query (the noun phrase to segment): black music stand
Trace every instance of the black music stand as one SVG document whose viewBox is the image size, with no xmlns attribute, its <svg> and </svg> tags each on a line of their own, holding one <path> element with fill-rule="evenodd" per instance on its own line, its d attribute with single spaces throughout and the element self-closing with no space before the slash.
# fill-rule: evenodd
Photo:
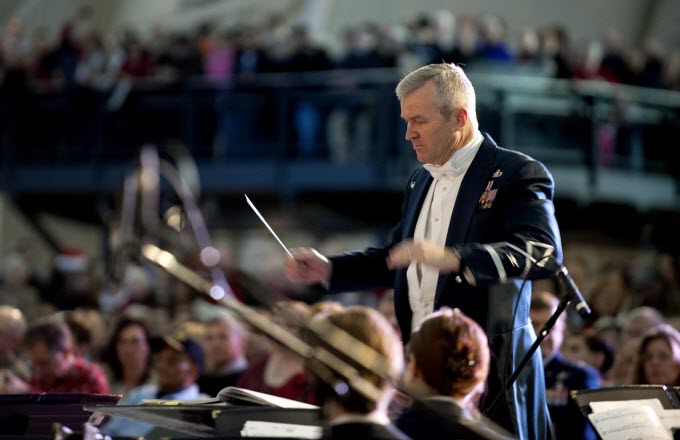
<svg viewBox="0 0 680 440">
<path fill-rule="evenodd" d="M 173 438 L 202 437 L 241 438 L 240 432 L 246 421 L 258 421 L 321 426 L 321 414 L 319 409 L 294 409 L 258 406 L 236 406 L 224 403 L 214 404 L 192 404 L 188 403 L 177 405 L 146 405 L 88 406 L 87 409 L 113 416 L 119 416 L 149 423 L 155 425 L 153 432 L 146 437 L 156 437 Z"/>
<path fill-rule="evenodd" d="M 14 394 L 0 395 L 0 438 L 11 436 L 51 437 L 54 423 L 58 423 L 71 429 L 75 432 L 82 432 L 83 424 L 87 422 L 92 415 L 92 411 L 86 410 L 85 406 L 101 404 L 112 405 L 120 401 L 121 395 L 61 393 L 37 393 L 33 394 Z"/>
<path fill-rule="evenodd" d="M 571 391 L 571 396 L 574 400 L 585 417 L 590 421 L 588 414 L 592 413 L 590 406 L 591 402 L 653 399 L 655 398 L 659 400 L 664 409 L 676 409 L 680 408 L 677 391 L 664 385 L 626 385 L 628 386 L 605 387 L 605 388 L 582 390 L 575 390 Z M 680 432 L 676 432 L 673 437 L 676 439 L 680 438 Z M 594 432 L 600 437 L 593 425 Z"/>
<path fill-rule="evenodd" d="M 674 403 L 674 408 L 680 408 L 680 387 L 671 387 L 670 390 L 671 397 Z"/>
</svg>

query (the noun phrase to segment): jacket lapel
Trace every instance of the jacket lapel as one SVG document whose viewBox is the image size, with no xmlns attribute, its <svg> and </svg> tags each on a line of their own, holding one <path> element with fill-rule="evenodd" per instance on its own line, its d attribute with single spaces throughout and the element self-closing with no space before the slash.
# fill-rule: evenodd
<svg viewBox="0 0 680 440">
<path fill-rule="evenodd" d="M 477 208 L 478 202 L 494 170 L 494 160 L 496 145 L 485 133 L 485 139 L 480 148 L 475 158 L 467 171 L 461 184 L 453 210 L 446 241 L 446 246 L 452 246 L 457 243 L 461 243 L 465 241 L 472 217 Z"/>
<path fill-rule="evenodd" d="M 494 170 L 495 151 L 497 146 L 488 134 L 484 133 L 485 138 L 464 177 L 459 190 L 453 210 L 445 245 L 451 247 L 456 244 L 465 242 L 472 218 L 482 194 Z M 436 304 L 447 281 L 449 274 L 443 274 L 439 276 L 435 300 Z"/>
<path fill-rule="evenodd" d="M 433 179 L 429 172 L 423 170 L 411 181 L 410 185 L 412 185 L 411 194 L 407 210 L 406 215 L 403 233 L 403 238 L 412 238 L 414 234 L 415 229 L 423 203 Z"/>
</svg>

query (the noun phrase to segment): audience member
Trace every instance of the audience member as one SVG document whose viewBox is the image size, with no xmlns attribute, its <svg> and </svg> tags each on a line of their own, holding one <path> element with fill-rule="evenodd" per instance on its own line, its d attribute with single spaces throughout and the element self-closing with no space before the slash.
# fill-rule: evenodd
<svg viewBox="0 0 680 440">
<path fill-rule="evenodd" d="M 23 380 L 27 380 L 30 374 L 27 366 L 19 356 L 19 351 L 22 345 L 27 325 L 26 320 L 20 309 L 3 304 L 0 308 L 0 369 L 7 369 Z"/>
<path fill-rule="evenodd" d="M 91 350 L 92 352 L 92 336 L 90 330 L 81 322 L 75 319 L 69 314 L 67 314 L 64 320 L 70 331 L 73 339 L 73 350 L 75 355 L 92 361 Z"/>
<path fill-rule="evenodd" d="M 251 364 L 241 375 L 236 382 L 234 386 L 303 402 L 314 403 L 314 398 L 309 391 L 309 377 L 300 358 L 275 343 L 272 347 L 269 355 Z M 311 315 L 309 307 L 305 303 L 294 301 L 286 301 L 278 303 L 274 308 L 272 320 L 298 335 Z"/>
<path fill-rule="evenodd" d="M 624 334 L 625 338 L 634 338 L 639 337 L 646 333 L 649 330 L 665 322 L 663 315 L 657 310 L 648 306 L 641 306 L 631 310 L 625 315 Z"/>
<path fill-rule="evenodd" d="M 209 397 L 200 393 L 199 388 L 196 382 L 204 366 L 204 350 L 198 342 L 182 335 L 177 335 L 156 339 L 151 343 L 154 351 L 153 360 L 153 367 L 157 381 L 137 388 L 124 397 L 119 403 L 127 405 L 139 405 L 145 400 L 153 400 L 158 399 L 178 401 L 189 401 Z M 154 428 L 153 424 L 116 417 L 107 422 L 102 428 L 102 433 L 109 435 L 156 438 L 155 436 L 149 434 Z"/>
<path fill-rule="evenodd" d="M 403 376 L 403 388 L 416 400 L 396 419 L 395 424 L 401 431 L 415 439 L 470 439 L 511 438 L 510 434 L 482 419 L 478 409 L 478 402 L 485 389 L 486 378 L 489 370 L 490 354 L 486 335 L 478 324 L 458 310 L 445 307 L 430 315 L 412 335 L 409 343 L 407 364 Z"/>
<path fill-rule="evenodd" d="M 30 272 L 28 265 L 24 257 L 19 252 L 9 252 L 3 259 L 1 284 L 0 285 L 0 304 L 17 307 L 25 314 L 30 314 L 35 307 L 41 302 L 39 292 L 34 287 L 29 284 Z M 32 315 L 28 315 L 29 319 Z"/>
<path fill-rule="evenodd" d="M 27 329 L 24 343 L 31 366 L 31 375 L 27 383 L 8 370 L 3 370 L 4 382 L 4 392 L 11 393 L 46 392 L 109 394 L 109 387 L 106 377 L 99 367 L 74 354 L 72 336 L 66 324 L 53 318 L 45 318 L 37 321 Z"/>
<path fill-rule="evenodd" d="M 74 350 L 76 355 L 81 356 L 89 360 L 97 358 L 103 346 L 106 332 L 103 318 L 99 310 L 95 308 L 75 308 L 77 309 L 66 312 L 64 320 L 71 331 L 74 341 Z"/>
<path fill-rule="evenodd" d="M 390 424 L 387 414 L 387 409 L 394 390 L 389 380 L 359 367 L 359 376 L 380 390 L 380 396 L 376 402 L 351 389 L 342 395 L 338 395 L 333 387 L 318 380 L 316 389 L 319 402 L 323 403 L 323 411 L 327 428 L 324 433 L 324 438 L 337 439 L 409 439 Z M 316 318 L 343 330 L 359 341 L 369 346 L 385 359 L 385 366 L 390 377 L 395 378 L 401 373 L 403 366 L 403 357 L 400 339 L 385 318 L 378 311 L 362 306 L 351 306 L 342 310 L 323 315 Z M 322 343 L 328 350 L 344 359 L 341 347 L 332 346 Z M 358 367 L 355 362 L 348 360 L 351 365 Z"/>
<path fill-rule="evenodd" d="M 124 396 L 137 387 L 147 384 L 151 381 L 151 351 L 150 347 L 151 339 L 150 332 L 144 320 L 130 317 L 123 317 L 117 321 L 109 341 L 105 350 L 102 354 L 102 360 L 108 368 L 111 391 Z"/>
<path fill-rule="evenodd" d="M 616 317 L 625 312 L 630 308 L 633 301 L 629 283 L 622 267 L 616 266 L 607 269 L 598 275 L 593 282 L 588 297 L 589 303 L 592 309 L 592 313 L 586 320 L 585 327 L 591 327 L 597 319 L 606 316 Z"/>
<path fill-rule="evenodd" d="M 201 392 L 215 397 L 223 388 L 234 385 L 239 376 L 249 366 L 245 356 L 245 341 L 243 327 L 232 317 L 226 313 L 218 316 L 207 322 L 205 326 L 204 344 L 206 359 L 206 369 L 197 381 Z"/>
<path fill-rule="evenodd" d="M 640 338 L 631 338 L 626 340 L 619 348 L 615 356 L 614 363 L 608 378 L 609 382 L 612 386 L 619 386 L 634 384 L 634 368 L 638 361 L 638 357 L 637 353 L 640 342 Z"/>
<path fill-rule="evenodd" d="M 661 324 L 651 329 L 643 335 L 638 348 L 638 355 L 634 370 L 633 384 L 655 384 L 675 387 L 680 386 L 680 332 L 667 324 Z"/>
<path fill-rule="evenodd" d="M 605 341 L 594 335 L 587 335 L 586 342 L 590 356 L 590 360 L 589 364 L 595 368 L 600 373 L 601 381 L 608 380 L 608 374 L 613 365 L 615 355 L 609 344 Z"/>
<path fill-rule="evenodd" d="M 575 363 L 580 363 L 589 365 L 594 368 L 599 372 L 602 385 L 608 381 L 607 373 L 611 370 L 614 360 L 614 353 L 609 343 L 595 335 L 588 332 L 578 332 L 567 336 L 563 345 L 561 352 L 566 360 Z"/>
<path fill-rule="evenodd" d="M 580 330 L 575 332 L 566 334 L 561 348 L 560 352 L 566 360 L 575 363 L 588 363 L 589 354 L 586 342 L 586 334 Z"/>
<path fill-rule="evenodd" d="M 72 310 L 79 307 L 98 308 L 98 300 L 95 289 L 92 260 L 78 247 L 68 247 L 63 249 L 54 258 L 50 283 L 43 287 L 42 295 L 44 300 L 52 304 L 60 310 Z"/>
<path fill-rule="evenodd" d="M 571 363 L 563 358 L 560 352 L 566 329 L 566 316 L 563 312 L 557 320 L 552 330 L 543 341 L 540 346 L 544 362 L 547 404 L 553 423 L 558 440 L 579 438 L 594 439 L 595 434 L 578 407 L 570 397 L 570 391 L 598 388 L 600 378 L 596 370 L 590 366 Z M 534 293 L 530 308 L 530 317 L 537 335 L 557 309 L 560 301 L 555 295 L 556 291 L 542 290 Z"/>
<path fill-rule="evenodd" d="M 244 328 L 245 348 L 245 356 L 248 363 L 249 367 L 269 356 L 273 348 L 274 342 L 266 336 L 261 333 L 250 328 Z M 256 308 L 255 310 L 271 319 L 271 315 L 270 311 L 262 308 Z"/>
<path fill-rule="evenodd" d="M 108 292 L 99 298 L 99 306 L 104 311 L 118 313 L 126 312 L 128 307 L 140 304 L 142 305 L 155 306 L 159 304 L 156 300 L 148 271 L 144 268 L 136 265 L 130 265 L 125 268 L 122 282 L 117 291 L 113 292 Z"/>
<path fill-rule="evenodd" d="M 678 245 L 672 242 L 661 246 L 666 246 L 674 250 L 658 252 L 647 261 L 642 261 L 636 267 L 636 271 L 633 280 L 637 306 L 649 306 L 657 310 L 666 317 L 680 313 L 680 265 L 679 260 L 680 254 L 676 254 Z M 658 232 L 651 232 L 652 236 L 659 234 Z"/>
<path fill-rule="evenodd" d="M 613 317 L 603 317 L 596 321 L 592 326 L 593 334 L 610 346 L 615 355 L 622 344 L 623 335 L 620 320 Z"/>
</svg>

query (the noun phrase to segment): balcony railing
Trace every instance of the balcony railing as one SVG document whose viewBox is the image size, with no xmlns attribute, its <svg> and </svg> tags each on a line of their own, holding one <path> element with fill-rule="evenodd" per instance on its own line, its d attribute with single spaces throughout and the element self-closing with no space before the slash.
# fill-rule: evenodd
<svg viewBox="0 0 680 440">
<path fill-rule="evenodd" d="M 390 69 L 367 70 L 240 76 L 220 84 L 197 78 L 170 84 L 153 80 L 121 81 L 111 89 L 97 90 L 83 87 L 54 91 L 30 91 L 1 103 L 2 160 L 0 185 L 9 192 L 64 191 L 109 191 L 117 188 L 122 174 L 136 158 L 140 146 L 151 141 L 162 149 L 179 141 L 199 164 L 205 188 L 220 191 L 247 188 L 289 192 L 301 188 L 400 190 L 405 176 L 416 162 L 405 138 L 394 89 L 403 73 Z M 589 185 L 596 185 L 601 169 L 626 170 L 677 177 L 680 173 L 680 151 L 675 140 L 680 138 L 680 93 L 615 85 L 601 82 L 557 80 L 538 76 L 470 71 L 470 77 L 476 89 L 481 130 L 489 132 L 502 146 L 527 152 L 548 164 L 585 166 Z"/>
</svg>

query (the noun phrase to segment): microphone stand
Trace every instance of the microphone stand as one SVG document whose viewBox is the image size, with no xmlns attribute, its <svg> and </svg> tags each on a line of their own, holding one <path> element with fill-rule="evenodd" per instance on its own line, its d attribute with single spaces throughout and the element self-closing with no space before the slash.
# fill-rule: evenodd
<svg viewBox="0 0 680 440">
<path fill-rule="evenodd" d="M 542 342 L 552 330 L 558 318 L 568 306 L 572 298 L 568 295 L 564 295 L 560 301 L 556 310 L 553 314 L 541 329 L 537 335 L 536 339 L 532 345 L 523 357 L 521 361 L 512 374 L 506 383 L 505 388 L 506 392 L 510 390 L 521 373 L 531 359 L 533 355 L 537 350 Z"/>
<path fill-rule="evenodd" d="M 506 382 L 503 391 L 505 395 L 511 390 L 514 384 L 539 347 L 542 342 L 552 330 L 557 320 L 574 298 L 568 290 L 562 297 L 555 311 L 538 333 L 535 341 L 524 355 L 520 362 Z M 498 407 L 500 400 L 500 394 L 485 413 L 489 417 L 495 412 Z"/>
</svg>

